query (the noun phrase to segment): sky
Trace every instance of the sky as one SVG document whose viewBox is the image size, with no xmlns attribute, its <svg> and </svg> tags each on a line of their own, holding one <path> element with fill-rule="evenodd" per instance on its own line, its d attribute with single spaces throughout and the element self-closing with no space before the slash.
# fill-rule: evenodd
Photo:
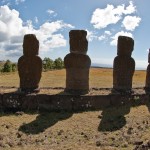
<svg viewBox="0 0 150 150">
<path fill-rule="evenodd" d="M 51 59 L 55 59 L 59 57 L 64 58 L 69 52 L 69 30 L 87 30 L 88 50 L 87 54 L 91 59 L 93 65 L 106 65 L 113 66 L 113 61 L 117 54 L 117 39 L 119 35 L 123 35 L 131 37 L 134 39 L 134 49 L 132 56 L 136 63 L 136 68 L 141 68 L 146 69 L 148 62 L 148 50 L 150 47 L 149 37 L 150 33 L 150 12 L 149 8 L 150 4 L 150 0 L 81 0 L 1 0 L 0 3 L 0 60 L 5 60 L 9 59 L 14 62 L 17 62 L 19 58 L 23 53 L 22 45 L 23 41 L 24 34 L 35 34 L 40 43 L 39 55 L 42 59 L 45 57 L 50 57 Z"/>
</svg>

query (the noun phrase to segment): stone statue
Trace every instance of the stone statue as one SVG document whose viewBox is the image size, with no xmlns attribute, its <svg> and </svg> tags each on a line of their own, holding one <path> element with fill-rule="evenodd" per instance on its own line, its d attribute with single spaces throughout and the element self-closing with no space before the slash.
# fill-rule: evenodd
<svg viewBox="0 0 150 150">
<path fill-rule="evenodd" d="M 70 93 L 73 94 L 78 94 L 76 95 L 84 94 L 88 93 L 89 89 L 89 70 L 91 63 L 91 61 L 88 55 L 86 55 L 86 54 L 88 47 L 88 42 L 86 38 L 87 32 L 83 30 L 72 30 L 69 32 L 70 42 L 70 53 L 66 55 L 64 59 L 64 63 L 66 70 L 66 87 L 65 91 Z"/>
<path fill-rule="evenodd" d="M 118 56 L 115 57 L 113 65 L 113 92 L 116 92 L 114 91 L 121 93 L 119 92 L 131 93 L 132 91 L 132 80 L 135 69 L 135 62 L 133 58 L 131 56 L 134 46 L 134 40 L 132 38 L 124 36 L 120 36 L 118 37 L 117 54 Z"/>
<path fill-rule="evenodd" d="M 20 90 L 24 92 L 30 93 L 31 92 L 39 92 L 39 83 L 41 78 L 42 68 L 42 61 L 40 57 L 38 56 L 39 50 L 39 42 L 34 34 L 27 34 L 24 36 L 23 47 L 23 56 L 20 57 L 18 61 L 18 69 L 20 80 Z"/>
<path fill-rule="evenodd" d="M 145 92 L 148 94 L 150 94 L 150 48 L 149 50 L 148 59 L 148 63 L 149 63 L 147 67 L 146 78 L 145 88 Z"/>
</svg>

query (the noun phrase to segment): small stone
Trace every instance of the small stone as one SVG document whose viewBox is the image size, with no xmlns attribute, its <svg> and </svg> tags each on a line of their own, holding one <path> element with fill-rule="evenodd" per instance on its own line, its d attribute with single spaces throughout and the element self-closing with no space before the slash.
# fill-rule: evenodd
<svg viewBox="0 0 150 150">
<path fill-rule="evenodd" d="M 3 140 L 4 139 L 4 135 L 0 134 L 0 140 Z"/>
<path fill-rule="evenodd" d="M 101 146 L 101 142 L 100 141 L 96 141 L 96 146 L 99 146 L 97 147 Z"/>
<path fill-rule="evenodd" d="M 147 144 L 150 148 L 150 139 L 147 143 Z"/>
<path fill-rule="evenodd" d="M 143 143 L 143 141 L 135 141 L 134 144 L 137 145 L 142 145 Z"/>
<path fill-rule="evenodd" d="M 98 118 L 101 119 L 102 119 L 102 115 L 98 115 Z"/>
<path fill-rule="evenodd" d="M 61 134 L 65 131 L 61 130 L 58 132 L 58 135 L 63 135 Z"/>
<path fill-rule="evenodd" d="M 10 128 L 10 125 L 8 125 L 4 126 L 8 129 Z"/>
<path fill-rule="evenodd" d="M 115 138 L 113 137 L 110 138 L 112 139 L 110 140 L 115 141 Z"/>
<path fill-rule="evenodd" d="M 14 113 L 19 116 L 19 115 L 23 115 L 25 113 L 21 111 L 17 111 L 19 112 Z"/>
<path fill-rule="evenodd" d="M 128 147 L 128 143 L 126 142 L 121 146 L 125 148 Z"/>
<path fill-rule="evenodd" d="M 133 128 L 130 127 L 127 132 L 127 134 L 132 134 L 132 132 Z"/>
<path fill-rule="evenodd" d="M 22 133 L 20 132 L 15 133 L 17 134 L 17 138 L 20 138 L 22 135 Z"/>
</svg>

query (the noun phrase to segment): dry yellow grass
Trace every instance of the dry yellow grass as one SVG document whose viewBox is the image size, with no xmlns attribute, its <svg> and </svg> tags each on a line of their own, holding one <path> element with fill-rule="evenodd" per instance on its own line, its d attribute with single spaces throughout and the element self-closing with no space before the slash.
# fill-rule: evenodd
<svg viewBox="0 0 150 150">
<path fill-rule="evenodd" d="M 90 87 L 96 87 L 100 88 L 107 87 L 112 87 L 112 82 L 113 78 L 112 75 L 113 75 L 112 71 L 113 71 L 112 69 L 98 68 L 91 68 L 90 70 L 90 74 L 89 79 Z M 61 69 L 63 70 L 57 70 L 45 72 L 42 72 L 42 77 L 40 83 L 40 87 L 65 87 L 66 74 L 65 69 Z M 8 73 L 0 74 L 0 86 L 13 86 L 18 87 L 19 85 L 19 77 L 17 72 L 13 73 Z M 145 83 L 146 71 L 135 71 L 133 79 L 133 87 L 144 87 Z"/>
</svg>

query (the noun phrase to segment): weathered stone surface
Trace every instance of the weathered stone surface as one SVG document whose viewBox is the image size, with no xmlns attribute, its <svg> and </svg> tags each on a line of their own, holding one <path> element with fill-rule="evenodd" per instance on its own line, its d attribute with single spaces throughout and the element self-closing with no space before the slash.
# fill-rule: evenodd
<svg viewBox="0 0 150 150">
<path fill-rule="evenodd" d="M 0 110 L 5 111 L 32 111 L 30 110 L 37 111 L 76 111 L 97 110 L 102 110 L 109 107 L 121 105 L 136 106 L 143 105 L 147 105 L 149 109 L 149 104 L 150 96 L 145 94 L 141 94 L 123 95 L 120 94 L 100 95 L 57 95 L 39 94 L 31 93 L 33 94 L 13 93 L 5 93 L 1 98 L 0 102 L 1 105 Z"/>
<path fill-rule="evenodd" d="M 83 30 L 72 30 L 69 32 L 70 44 L 70 52 L 75 53 L 82 54 L 86 54 L 88 47 L 88 42 L 86 38 L 87 34 L 87 32 Z"/>
<path fill-rule="evenodd" d="M 118 91 L 121 90 L 127 91 L 127 94 L 132 88 L 132 80 L 135 69 L 135 62 L 133 58 L 132 59 L 131 54 L 133 50 L 134 42 L 132 38 L 127 37 L 123 36 L 119 36 L 118 39 L 118 49 L 117 53 L 118 55 L 119 56 L 115 57 L 113 65 L 113 89 Z"/>
<path fill-rule="evenodd" d="M 129 103 L 130 99 L 130 97 L 126 95 L 122 96 L 124 95 L 111 95 L 110 100 L 111 106 L 115 106 L 122 105 Z"/>
<path fill-rule="evenodd" d="M 148 59 L 148 63 L 149 63 L 147 67 L 146 78 L 145 86 L 145 90 L 147 94 L 150 94 L 150 48 L 149 50 Z"/>
<path fill-rule="evenodd" d="M 68 111 L 72 111 L 72 101 L 71 96 L 67 95 L 69 96 L 65 95 L 41 95 L 43 94 L 39 95 L 38 94 L 37 99 L 40 112 L 41 111 L 45 110 L 48 111 L 60 111 L 64 110 Z"/>
<path fill-rule="evenodd" d="M 0 94 L 0 112 L 2 110 L 3 104 L 3 97 L 2 96 L 4 95 Z"/>
<path fill-rule="evenodd" d="M 72 94 L 79 95 L 88 93 L 89 89 L 89 70 L 91 63 L 89 56 L 85 55 L 87 50 L 88 43 L 86 38 L 87 32 L 82 30 L 73 30 L 69 32 L 70 40 L 70 51 L 71 53 L 65 56 L 67 57 L 64 58 L 64 62 L 66 70 L 66 87 L 65 91 L 70 93 Z"/>
<path fill-rule="evenodd" d="M 22 98 L 22 100 L 21 109 L 27 111 L 35 110 L 39 110 L 38 102 L 37 97 L 37 95 L 35 94 L 28 94 L 26 95 Z"/>
<path fill-rule="evenodd" d="M 19 93 L 5 93 L 7 94 L 3 94 L 3 98 L 2 103 L 4 104 L 2 104 L 4 109 L 6 110 L 13 109 L 11 110 L 15 109 L 18 110 L 16 109 L 21 109 L 22 105 L 22 98 L 26 95 Z"/>
<path fill-rule="evenodd" d="M 134 48 L 134 40 L 132 38 L 125 36 L 120 36 L 118 37 L 117 50 L 117 55 L 120 56 L 127 56 L 131 57 L 132 52 Z"/>
<path fill-rule="evenodd" d="M 35 35 L 31 34 L 28 34 L 24 36 L 23 49 L 23 53 L 24 55 L 19 58 L 18 63 L 18 69 L 20 80 L 20 87 L 21 91 L 29 93 L 32 92 L 38 92 L 39 90 L 39 83 L 41 78 L 42 66 L 42 61 L 40 57 L 38 56 L 39 46 L 39 41 L 37 40 Z"/>
</svg>

